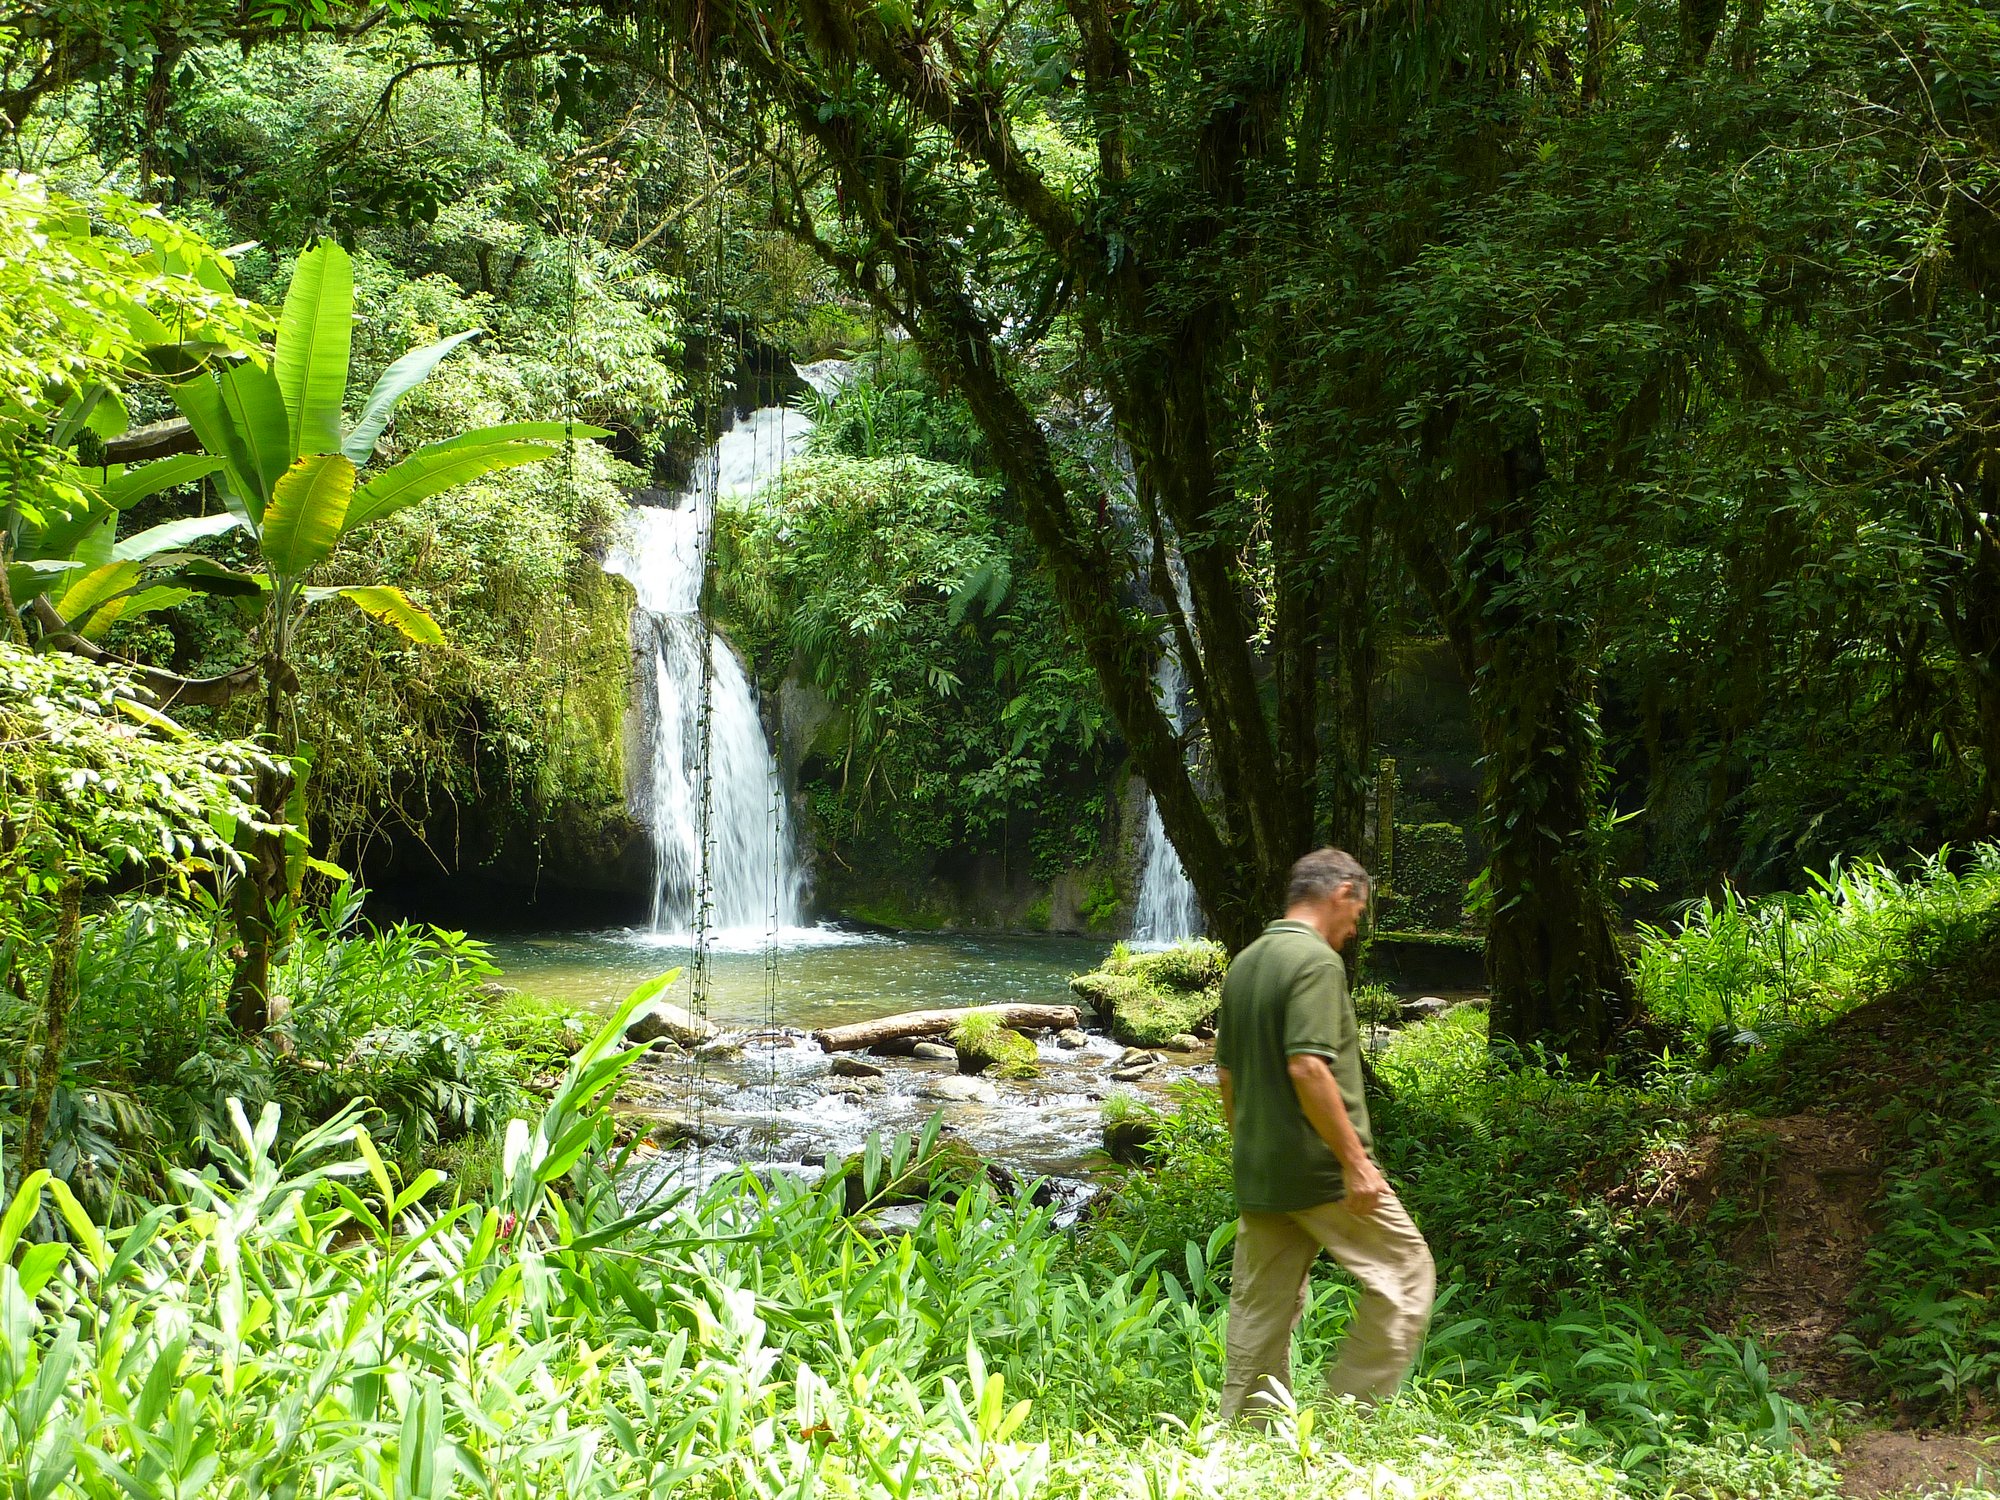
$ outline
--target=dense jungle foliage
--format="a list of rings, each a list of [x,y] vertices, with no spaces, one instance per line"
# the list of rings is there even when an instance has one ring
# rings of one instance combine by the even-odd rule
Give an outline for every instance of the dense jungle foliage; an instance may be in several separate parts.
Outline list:
[[[1480,0],[1466,7],[743,0],[64,3],[0,8],[0,1487],[11,1495],[1221,1496],[1826,1497],[1887,1419],[1987,1436],[1999,1399],[2000,517],[1994,461],[2000,22],[1959,0]],[[601,924],[642,904],[650,857],[632,794],[630,589],[603,567],[630,504],[673,503],[721,431],[773,403],[811,419],[804,451],[715,513],[703,608],[756,678],[827,909],[888,924],[1126,930],[1148,807],[1175,846],[1215,941],[1098,970],[1119,1042],[1171,1046],[1208,1015],[1223,966],[1276,908],[1293,858],[1331,840],[1376,864],[1383,917],[1483,951],[1490,999],[1409,1024],[1387,989],[1365,989],[1383,1163],[1436,1248],[1444,1297],[1409,1388],[1376,1411],[1306,1400],[1263,1435],[1216,1425],[1234,1207],[1217,1100],[1195,1088],[1164,1112],[1106,1103],[1142,1144],[1073,1224],[1030,1185],[938,1172],[939,1121],[815,1176],[756,1162],[680,1189],[614,1107],[664,978],[598,1017],[509,988],[478,938],[392,915],[570,909]],[[1315,1363],[1350,1322],[1356,1289],[1331,1273],[1311,1282],[1297,1347]],[[1422,693],[1421,660],[1448,664],[1450,703],[1386,760],[1385,714]],[[1791,1218],[1799,1182],[1860,1182],[1848,1239]],[[1030,1044],[982,1017],[955,1033],[1031,1076]]]

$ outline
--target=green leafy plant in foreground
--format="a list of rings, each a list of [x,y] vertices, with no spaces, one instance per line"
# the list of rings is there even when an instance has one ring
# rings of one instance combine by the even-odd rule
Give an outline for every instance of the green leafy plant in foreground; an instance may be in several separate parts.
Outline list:
[[[175,1173],[176,1198],[120,1231],[96,1225],[62,1182],[36,1173],[0,1219],[0,1464],[41,1497],[231,1494],[593,1496],[1034,1500],[1038,1497],[1404,1494],[1560,1500],[1657,1493],[1661,1475],[1723,1476],[1734,1495],[1816,1494],[1823,1483],[1812,1464],[1746,1444],[1704,1413],[1668,1424],[1633,1482],[1576,1450],[1617,1451],[1525,1370],[1481,1383],[1466,1373],[1475,1330],[1459,1328],[1414,1391],[1364,1424],[1350,1408],[1302,1409],[1269,1437],[1230,1433],[1204,1420],[1224,1351],[1215,1268],[1226,1237],[1168,1267],[1150,1253],[1079,1262],[1030,1197],[995,1198],[982,1182],[925,1203],[903,1233],[862,1234],[836,1192],[781,1175],[732,1177],[702,1192],[651,1192],[632,1161],[610,1157],[611,1123],[597,1108],[637,1054],[617,1050],[624,1029],[672,976],[637,990],[576,1057],[545,1114],[510,1125],[486,1201],[439,1202],[437,1173],[401,1180],[353,1111],[308,1131],[286,1153],[277,1111],[233,1112],[232,1143],[215,1169]],[[1345,1321],[1346,1293],[1327,1286],[1307,1311],[1303,1352],[1315,1357]],[[29,1245],[20,1236],[46,1200],[67,1238]],[[1656,1380],[1654,1404],[1687,1393]]]

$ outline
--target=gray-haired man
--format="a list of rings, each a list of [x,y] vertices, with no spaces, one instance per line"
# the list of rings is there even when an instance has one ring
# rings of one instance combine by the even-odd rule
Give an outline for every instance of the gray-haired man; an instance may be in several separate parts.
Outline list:
[[[1290,1336],[1304,1308],[1310,1264],[1323,1247],[1362,1284],[1361,1300],[1336,1361],[1325,1371],[1328,1390],[1372,1402],[1394,1391],[1414,1360],[1435,1298],[1435,1272],[1428,1246],[1375,1164],[1362,1079],[1358,1029],[1339,950],[1352,938],[1369,898],[1371,879],[1353,856],[1329,847],[1302,857],[1291,870],[1286,913],[1231,961],[1222,997],[1218,1058],[1224,1112],[1233,1136],[1233,1167],[1240,1215],[1235,1244],[1221,1414],[1226,1420],[1269,1407],[1291,1388]]]

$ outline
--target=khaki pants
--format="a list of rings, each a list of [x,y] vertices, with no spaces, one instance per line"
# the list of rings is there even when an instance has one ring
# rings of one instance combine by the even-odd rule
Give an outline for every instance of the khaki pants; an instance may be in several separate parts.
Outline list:
[[[1227,1332],[1227,1372],[1221,1400],[1221,1417],[1232,1421],[1246,1410],[1276,1404],[1271,1387],[1291,1391],[1291,1336],[1305,1306],[1310,1265],[1323,1247],[1362,1284],[1362,1296],[1339,1353],[1324,1375],[1329,1391],[1372,1402],[1393,1393],[1414,1361],[1427,1326],[1435,1294],[1435,1268],[1426,1242],[1394,1194],[1389,1192],[1370,1216],[1357,1215],[1335,1202],[1288,1214],[1244,1213],[1238,1221]]]

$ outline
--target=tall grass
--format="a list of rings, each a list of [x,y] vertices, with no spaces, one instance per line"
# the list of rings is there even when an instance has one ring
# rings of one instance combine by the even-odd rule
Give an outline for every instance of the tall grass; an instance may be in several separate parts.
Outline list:
[[[1749,899],[1730,887],[1691,906],[1675,929],[1642,926],[1634,977],[1650,1014],[1691,1034],[1752,1032],[1764,1036],[1837,1013],[1892,986],[1909,967],[1972,935],[2000,902],[2000,844],[1984,843],[1957,857],[1949,848],[1921,861],[1906,875],[1878,863],[1837,864],[1824,875],[1812,871],[1808,890]]]

